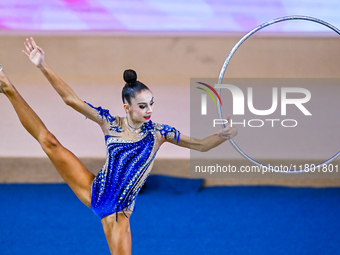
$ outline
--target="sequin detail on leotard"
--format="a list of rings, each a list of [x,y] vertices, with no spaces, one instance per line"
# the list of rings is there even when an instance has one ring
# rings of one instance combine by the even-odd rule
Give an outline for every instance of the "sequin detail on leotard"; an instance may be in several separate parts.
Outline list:
[[[98,217],[102,218],[108,215],[122,211],[125,212],[132,212],[135,208],[135,203],[138,193],[145,182],[150,172],[151,168],[149,169],[158,150],[156,145],[158,132],[166,139],[172,139],[178,143],[180,134],[176,129],[167,125],[158,124],[151,121],[143,124],[140,131],[134,140],[126,139],[121,138],[121,134],[126,131],[119,126],[116,118],[112,117],[108,110],[93,106],[87,103],[93,109],[99,124],[106,127],[105,141],[107,150],[107,158],[105,164],[93,181],[92,190],[91,208]]]

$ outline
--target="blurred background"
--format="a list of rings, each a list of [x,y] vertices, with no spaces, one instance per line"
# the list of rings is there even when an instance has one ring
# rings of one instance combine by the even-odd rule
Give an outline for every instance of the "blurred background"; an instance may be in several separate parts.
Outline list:
[[[340,19],[338,13],[340,2],[330,0],[321,2],[316,0],[306,1],[278,0],[244,0],[238,1],[204,0],[171,1],[159,0],[128,0],[124,1],[94,0],[69,0],[33,1],[26,2],[17,0],[2,0],[1,5],[1,13],[0,26],[2,30],[6,30],[71,31],[88,31],[92,32],[105,30],[114,31],[151,31],[162,32],[166,31],[201,32],[247,32],[260,24],[278,17],[290,15],[302,15],[313,16],[326,21],[336,26],[340,26]],[[277,26],[268,28],[269,31],[280,32],[328,32],[328,28],[316,27],[308,22],[292,23],[287,22]]]

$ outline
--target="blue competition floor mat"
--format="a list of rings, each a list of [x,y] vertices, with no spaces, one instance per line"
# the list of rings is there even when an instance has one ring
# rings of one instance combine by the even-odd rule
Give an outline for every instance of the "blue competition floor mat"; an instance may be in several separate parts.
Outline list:
[[[216,187],[201,189],[196,192],[178,193],[160,189],[148,189],[138,196],[135,211],[130,218],[132,234],[132,253],[136,255],[141,254],[151,255],[156,254],[168,255],[179,254],[292,254],[340,254],[340,188],[295,188],[264,186],[247,187]],[[2,184],[0,188],[1,209],[0,214],[0,254],[35,254],[59,254],[110,254],[99,218],[76,198],[68,186],[63,184],[19,185],[10,185]]]

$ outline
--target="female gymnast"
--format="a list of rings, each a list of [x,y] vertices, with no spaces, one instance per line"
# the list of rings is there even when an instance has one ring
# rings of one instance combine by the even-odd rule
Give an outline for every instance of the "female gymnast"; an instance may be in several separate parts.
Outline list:
[[[100,107],[95,107],[79,99],[75,92],[52,71],[44,60],[44,53],[32,37],[24,42],[27,51],[22,51],[43,73],[66,104],[100,125],[105,136],[107,151],[107,161],[97,176],[91,173],[74,154],[62,146],[52,133],[50,133],[41,120],[20,95],[1,68],[0,75],[0,92],[7,96],[14,108],[23,126],[39,143],[59,173],[80,200],[94,212],[101,220],[111,254],[131,254],[131,238],[129,218],[133,210],[137,195],[149,174],[153,164],[153,160],[159,147],[166,141],[176,145],[204,152],[209,150],[234,137],[237,133],[237,129],[229,126],[210,136],[203,139],[196,139],[183,135],[176,129],[167,125],[156,124],[150,120],[153,107],[153,94],[149,88],[137,80],[137,74],[132,70],[125,70],[124,75],[125,85],[122,91],[123,106],[126,112],[126,117],[111,116],[109,111]]]

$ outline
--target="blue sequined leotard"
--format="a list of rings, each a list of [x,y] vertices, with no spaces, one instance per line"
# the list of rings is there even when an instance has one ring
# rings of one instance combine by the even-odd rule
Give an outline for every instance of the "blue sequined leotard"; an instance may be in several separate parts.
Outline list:
[[[156,124],[151,121],[143,124],[141,128],[137,132],[133,132],[128,129],[123,121],[124,118],[111,116],[108,110],[93,106],[87,103],[93,112],[93,120],[100,124],[105,136],[105,140],[107,151],[107,158],[105,164],[93,181],[92,188],[91,208],[98,217],[102,218],[111,214],[121,212],[132,212],[134,209],[134,205],[139,191],[146,180],[151,170],[153,164],[153,160],[161,144],[166,140],[171,140],[178,143],[181,133],[174,128],[167,125]]]

